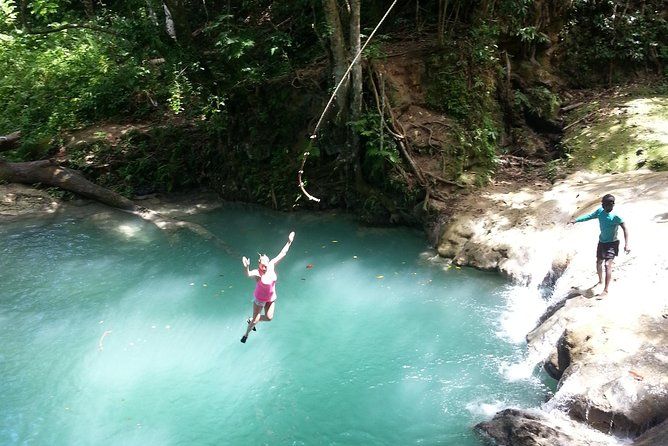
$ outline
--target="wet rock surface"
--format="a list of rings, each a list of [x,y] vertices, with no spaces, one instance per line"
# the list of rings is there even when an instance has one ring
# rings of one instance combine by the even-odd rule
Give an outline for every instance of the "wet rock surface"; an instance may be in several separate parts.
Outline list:
[[[529,351],[537,353],[547,373],[558,381],[557,390],[544,409],[555,408],[585,429],[593,428],[613,438],[638,438],[638,444],[665,444],[665,423],[668,413],[668,253],[659,241],[668,239],[665,211],[668,207],[668,173],[636,172],[615,175],[576,174],[546,190],[528,188],[497,194],[493,189],[477,198],[476,205],[484,212],[456,214],[444,228],[438,247],[439,254],[452,258],[455,263],[486,269],[496,269],[518,282],[533,285],[549,283],[553,286],[552,303],[527,337]],[[631,250],[629,254],[621,252],[615,263],[609,295],[602,296],[595,270],[595,250],[599,226],[594,220],[567,227],[568,220],[596,209],[605,193],[612,193],[618,198],[615,212],[622,216],[629,230]],[[515,412],[502,411],[483,430],[499,444],[518,445],[567,444],[593,444],[577,438],[573,431],[568,430],[569,439],[551,424],[551,417],[526,417]],[[551,270],[555,277],[549,280]]]

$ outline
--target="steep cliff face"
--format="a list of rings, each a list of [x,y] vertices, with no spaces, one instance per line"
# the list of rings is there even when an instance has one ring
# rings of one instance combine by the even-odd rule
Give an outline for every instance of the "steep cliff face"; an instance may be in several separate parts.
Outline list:
[[[617,175],[575,174],[547,189],[529,186],[513,191],[492,186],[460,205],[463,210],[444,227],[438,246],[439,253],[453,259],[457,264],[501,271],[513,279],[531,286],[551,284],[553,304],[527,337],[529,350],[540,353],[546,371],[558,381],[558,389],[543,409],[548,412],[558,409],[577,421],[607,434],[634,438],[668,418],[668,302],[665,291],[668,287],[668,254],[662,241],[668,237],[668,172],[635,171]],[[565,224],[572,218],[595,209],[606,192],[617,196],[616,212],[623,217],[629,230],[631,252],[617,257],[609,295],[600,297],[601,287],[596,287],[595,252],[599,226],[594,220],[569,227]],[[500,413],[491,421],[480,426],[481,430],[494,437],[502,444],[544,444],[535,439],[546,435],[553,440],[545,444],[593,444],[580,439],[571,431],[567,434],[547,418],[511,413]],[[516,440],[497,438],[497,432],[511,432]],[[534,440],[519,440],[526,435]],[[503,430],[510,423],[514,428]],[[556,271],[558,278],[550,276]]]

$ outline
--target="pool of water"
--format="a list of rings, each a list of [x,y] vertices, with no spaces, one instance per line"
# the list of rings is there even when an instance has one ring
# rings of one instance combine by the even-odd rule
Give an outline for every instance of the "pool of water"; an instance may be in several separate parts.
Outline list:
[[[376,445],[433,444],[462,446],[483,444],[470,428],[505,406],[528,407],[539,406],[547,390],[539,378],[509,380],[504,370],[524,357],[524,344],[510,342],[502,334],[501,322],[508,313],[508,284],[499,276],[470,269],[449,268],[435,259],[421,232],[402,229],[361,227],[345,215],[282,214],[231,203],[216,211],[191,217],[230,245],[227,251],[187,231],[171,237],[149,224],[119,212],[110,219],[61,219],[0,225],[0,444],[65,445],[246,445]],[[293,246],[279,268],[275,320],[260,324],[245,345],[239,342],[251,309],[250,297],[255,283],[243,274],[241,255],[249,256],[255,265],[258,251],[273,256],[282,248],[291,229],[297,232]]]

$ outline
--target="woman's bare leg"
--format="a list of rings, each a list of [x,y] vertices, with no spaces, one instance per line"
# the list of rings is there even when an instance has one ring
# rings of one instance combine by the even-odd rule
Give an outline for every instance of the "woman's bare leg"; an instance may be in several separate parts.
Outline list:
[[[273,302],[269,302],[264,305],[265,314],[261,316],[261,320],[267,322],[271,321],[273,319],[275,306],[275,301],[271,301]]]
[[[253,302],[253,315],[247,328],[246,332],[244,336],[247,337],[256,324],[260,321],[261,316],[260,314],[262,310],[262,307],[257,305]]]

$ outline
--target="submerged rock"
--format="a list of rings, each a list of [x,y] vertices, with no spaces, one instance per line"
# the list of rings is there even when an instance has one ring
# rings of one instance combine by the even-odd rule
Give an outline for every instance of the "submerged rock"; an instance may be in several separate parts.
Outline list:
[[[484,435],[493,439],[500,446],[508,445],[519,446],[564,446],[573,444],[573,439],[569,436],[552,427],[548,426],[548,421],[545,417],[539,416],[515,409],[506,409],[496,414],[493,419],[487,422],[480,423],[474,427]]]
[[[13,219],[38,215],[51,214],[57,211],[60,205],[59,200],[52,197],[44,191],[18,184],[0,184],[0,220]]]
[[[649,430],[639,437],[634,441],[633,446],[663,446],[668,445],[668,420],[655,427]]]
[[[529,411],[513,409],[505,409],[494,416],[492,420],[475,425],[475,430],[484,437],[492,440],[494,445],[503,446],[609,446],[618,444],[616,439],[576,428],[575,424],[565,419],[559,419],[537,411]]]

